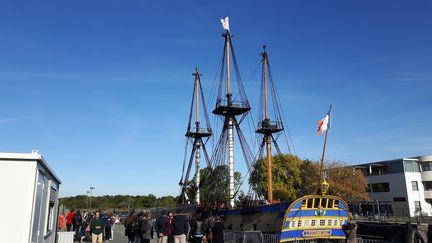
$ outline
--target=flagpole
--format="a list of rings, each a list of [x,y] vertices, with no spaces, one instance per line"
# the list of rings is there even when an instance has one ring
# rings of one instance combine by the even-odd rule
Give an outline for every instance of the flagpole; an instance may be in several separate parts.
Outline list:
[[[329,129],[329,126],[326,131],[325,136],[324,142],[322,155],[320,164],[320,168],[319,179],[317,187],[318,187],[317,194],[320,194],[321,192],[321,183],[323,180],[323,163],[325,155],[326,147],[327,138]],[[330,103],[329,114],[329,118],[328,125],[330,125],[331,119],[331,110],[332,106]]]

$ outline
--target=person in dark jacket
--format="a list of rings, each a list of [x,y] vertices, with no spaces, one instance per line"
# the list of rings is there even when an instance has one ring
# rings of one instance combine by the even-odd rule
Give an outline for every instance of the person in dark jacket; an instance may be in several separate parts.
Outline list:
[[[224,243],[224,236],[223,232],[224,230],[224,226],[219,216],[216,216],[215,218],[215,222],[213,227],[212,228],[212,243]]]
[[[73,220],[72,220],[75,232],[75,237],[76,239],[80,239],[81,237],[81,233],[82,221],[82,216],[80,210],[77,210],[75,214],[74,215]]]
[[[192,243],[201,243],[203,239],[204,235],[206,231],[205,223],[204,223],[200,214],[197,214],[194,218],[194,219],[191,223],[191,230],[189,234]]]
[[[113,215],[107,214],[107,216],[104,221],[105,225],[105,240],[111,240],[112,238],[112,233],[111,235],[112,231],[111,233],[112,225],[114,224],[112,216]]]
[[[142,219],[140,227],[141,239],[141,243],[150,243],[150,240],[153,239],[153,234],[154,228],[153,224],[151,220],[151,214],[149,211],[145,211],[147,212],[144,212],[144,216]]]
[[[174,228],[173,234],[175,243],[186,243],[187,236],[188,230],[189,229],[187,220],[185,215],[183,215],[182,216],[180,208],[176,211],[176,215],[174,216],[173,223],[173,230]]]
[[[159,216],[156,220],[155,227],[157,234],[157,242],[160,243],[167,243],[168,233],[168,221],[167,212],[166,210],[162,210],[161,216]]]
[[[128,238],[128,243],[133,243],[134,239],[134,236],[132,232],[131,231],[131,224],[132,224],[134,220],[134,216],[135,212],[133,209],[125,220],[124,224],[125,228],[125,236],[129,237]]]
[[[174,234],[173,236],[174,231],[173,220],[174,219],[173,214],[172,212],[168,212],[168,243],[174,243]]]
[[[90,228],[92,233],[91,235],[92,241],[94,243],[96,242],[101,243],[103,242],[103,231],[105,226],[104,223],[103,219],[100,216],[100,212],[98,211],[95,212],[95,217],[91,220],[90,224]]]
[[[347,224],[342,226],[344,232],[346,236],[346,242],[349,243],[357,243],[357,235],[356,233],[358,226],[355,221],[349,221]]]

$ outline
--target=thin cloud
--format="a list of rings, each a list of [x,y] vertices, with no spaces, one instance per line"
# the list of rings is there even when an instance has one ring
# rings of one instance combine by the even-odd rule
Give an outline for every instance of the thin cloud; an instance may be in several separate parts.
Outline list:
[[[3,118],[0,118],[0,123],[7,123],[19,121],[25,120],[32,119],[32,117],[7,117]]]

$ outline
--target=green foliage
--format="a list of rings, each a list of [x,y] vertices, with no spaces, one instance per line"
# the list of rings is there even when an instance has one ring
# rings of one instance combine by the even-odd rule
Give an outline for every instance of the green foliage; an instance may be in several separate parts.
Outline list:
[[[145,196],[116,195],[114,196],[107,195],[103,196],[93,196],[91,199],[91,204],[92,210],[100,209],[109,210],[124,210],[139,209],[157,207],[162,207],[172,205],[174,205],[176,200],[173,196],[163,196],[159,198],[152,194]],[[90,198],[84,195],[76,195],[78,196],[60,198],[58,203],[65,205],[66,208],[71,208],[84,210],[89,209],[90,205]]]
[[[302,183],[301,176],[301,169],[304,162],[296,156],[287,154],[283,155],[278,155],[272,156],[273,200],[290,201],[296,199],[298,190],[296,190]],[[260,159],[256,163],[249,179],[249,183],[253,186],[254,190],[260,195],[264,196],[264,198],[268,199],[268,188],[267,159]]]
[[[220,165],[212,169],[206,168],[200,170],[200,198],[202,203],[209,202],[214,202],[215,200],[223,202],[229,202],[229,170],[228,166],[224,165]],[[197,189],[197,185],[195,185],[195,178],[194,178],[186,184],[186,192],[190,201],[194,202]],[[235,187],[236,189],[241,180],[241,174],[238,172],[234,172],[234,180]]]
[[[295,156],[286,154],[272,156],[273,197],[274,200],[287,201],[291,201],[305,195],[317,193],[320,184],[319,173],[319,162],[307,160],[302,160]],[[342,162],[332,162],[330,163],[325,163],[324,170],[327,176],[327,181],[330,185],[328,194],[338,196],[349,202],[357,202],[370,200],[366,192],[367,180],[361,172],[355,170],[347,164]],[[251,174],[249,181],[255,191],[268,200],[267,187],[267,159],[260,159],[257,162]]]

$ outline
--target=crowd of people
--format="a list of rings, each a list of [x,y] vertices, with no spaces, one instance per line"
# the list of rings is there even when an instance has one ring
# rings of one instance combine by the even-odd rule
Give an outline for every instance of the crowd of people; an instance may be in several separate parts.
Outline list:
[[[74,240],[82,242],[100,243],[106,240],[108,241],[113,239],[113,227],[116,222],[117,218],[113,215],[107,213],[102,210],[97,211],[93,213],[86,211],[82,212],[78,210],[71,209],[67,216],[63,219],[64,215],[60,215],[59,224],[59,228],[63,228],[62,222],[66,221],[66,230],[75,232],[74,236]]]
[[[158,243],[185,243],[189,241],[193,243],[199,243],[203,242],[212,243],[224,243],[223,236],[224,227],[219,217],[209,216],[205,218],[199,213],[197,213],[190,219],[179,210],[177,210],[175,214],[162,209],[161,215],[154,220],[151,219],[151,215],[149,211],[135,213],[133,210],[126,219],[124,223],[125,229],[125,234],[128,238],[128,243],[149,243],[152,238],[156,237]]]

